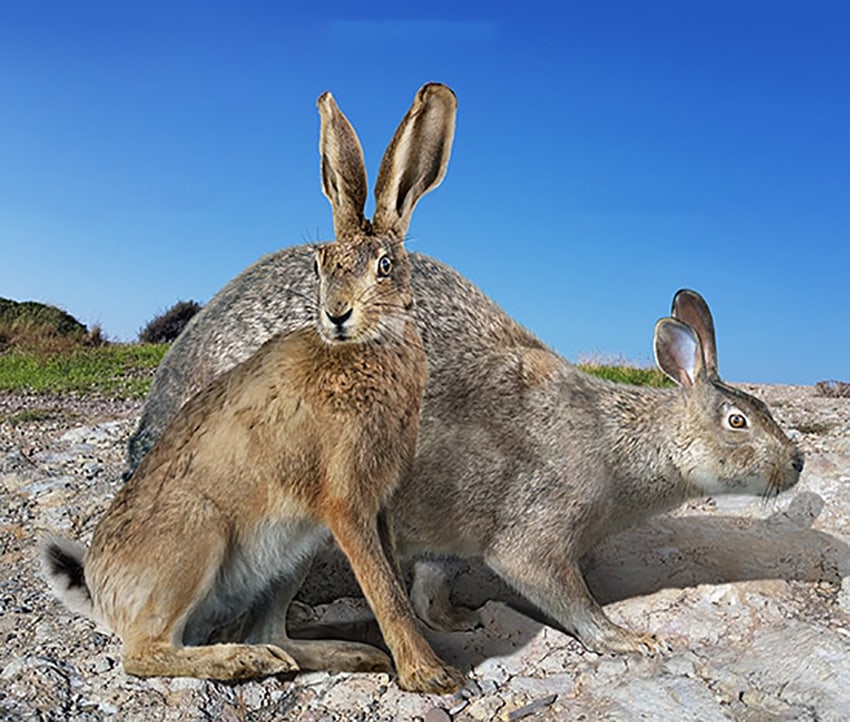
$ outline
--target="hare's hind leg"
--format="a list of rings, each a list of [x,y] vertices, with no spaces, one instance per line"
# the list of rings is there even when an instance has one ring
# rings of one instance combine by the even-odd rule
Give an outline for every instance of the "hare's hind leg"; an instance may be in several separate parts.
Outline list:
[[[635,632],[622,627],[610,620],[590,593],[578,566],[565,552],[530,548],[523,550],[512,544],[509,549],[491,552],[485,559],[489,566],[509,584],[581,642],[588,649],[598,652],[634,652],[651,655],[667,650],[669,646],[664,640],[652,634]]]
[[[296,662],[301,670],[323,670],[333,672],[391,672],[390,658],[382,651],[371,645],[345,641],[309,639],[293,639],[288,636],[286,622],[287,612],[293,597],[302,584],[310,568],[311,558],[305,557],[295,565],[291,574],[275,582],[271,598],[267,597],[253,611],[253,618],[247,638],[251,643],[272,643],[285,650]]]
[[[440,661],[417,628],[415,613],[400,580],[386,556],[378,532],[376,518],[358,514],[353,505],[340,505],[327,513],[327,522],[337,542],[348,558],[358,582],[375,614],[387,644],[391,651],[398,671],[400,686],[406,690],[430,693],[447,693],[455,691],[463,685],[464,677],[460,672]]]
[[[137,676],[191,677],[226,681],[268,676],[298,671],[299,667],[293,658],[283,650],[272,645],[234,644],[222,644],[192,647],[178,647],[162,642],[137,642],[125,643],[123,664],[126,673]]]
[[[112,526],[98,527],[101,537],[91,549],[92,559],[86,564],[86,578],[106,622],[123,640],[123,667],[128,674],[140,676],[181,676],[223,680],[234,680],[297,671],[297,664],[285,651],[270,645],[229,644],[209,645],[203,636],[197,638],[198,646],[183,644],[189,627],[201,629],[214,623],[216,616],[238,613],[238,588],[248,597],[253,591],[246,580],[237,588],[223,580],[222,571],[233,550],[219,512],[213,504],[195,504],[190,515],[182,515],[183,522],[178,534],[161,522],[149,535],[143,553],[123,541],[120,517],[110,521]],[[162,515],[167,519],[176,507],[163,503]]]

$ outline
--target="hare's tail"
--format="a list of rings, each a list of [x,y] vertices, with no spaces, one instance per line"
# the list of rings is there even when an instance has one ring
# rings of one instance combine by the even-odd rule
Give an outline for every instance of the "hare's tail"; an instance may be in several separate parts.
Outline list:
[[[55,596],[66,605],[69,609],[92,619],[96,619],[93,600],[85,580],[83,560],[86,550],[82,545],[59,536],[49,536],[42,542],[41,559],[43,572]]]

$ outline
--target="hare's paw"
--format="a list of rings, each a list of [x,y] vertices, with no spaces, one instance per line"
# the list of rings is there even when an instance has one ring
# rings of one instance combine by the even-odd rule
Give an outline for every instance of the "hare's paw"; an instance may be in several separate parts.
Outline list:
[[[442,664],[421,664],[399,672],[399,685],[402,689],[413,692],[436,694],[450,694],[460,689],[466,682],[465,676],[458,670],[450,666]]]
[[[260,677],[299,671],[299,667],[295,659],[282,649],[273,645],[252,645],[239,654],[235,655],[234,662],[235,672],[234,676],[242,678]]]
[[[587,648],[599,653],[638,653],[645,656],[653,656],[671,651],[673,647],[668,640],[661,636],[649,633],[635,632],[612,624],[610,628],[606,628],[603,633],[591,640],[581,640]]]
[[[334,672],[385,673],[392,673],[392,664],[389,656],[380,650],[369,645],[343,642],[335,644],[333,650],[327,655],[327,670]]]

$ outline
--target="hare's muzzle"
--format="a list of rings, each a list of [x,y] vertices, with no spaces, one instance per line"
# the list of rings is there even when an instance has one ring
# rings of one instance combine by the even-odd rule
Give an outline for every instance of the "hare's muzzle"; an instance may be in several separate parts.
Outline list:
[[[324,314],[323,325],[328,332],[327,337],[331,340],[346,341],[349,336],[349,330],[346,325],[351,318],[354,310],[350,307],[342,313],[336,314],[326,310]]]
[[[346,322],[351,317],[352,313],[352,309],[350,308],[340,315],[332,315],[330,312],[326,312],[327,317],[330,322],[337,328],[342,328]]]

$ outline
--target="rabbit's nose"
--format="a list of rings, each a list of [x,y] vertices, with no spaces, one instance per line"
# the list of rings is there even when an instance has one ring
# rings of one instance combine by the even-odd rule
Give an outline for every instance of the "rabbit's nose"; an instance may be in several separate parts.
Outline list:
[[[331,323],[338,327],[340,327],[351,317],[352,313],[352,309],[350,308],[342,314],[337,316],[335,316],[330,313],[326,311],[326,314]]]
[[[804,467],[804,458],[802,453],[798,452],[793,456],[792,462],[792,467],[797,473],[801,473]]]

